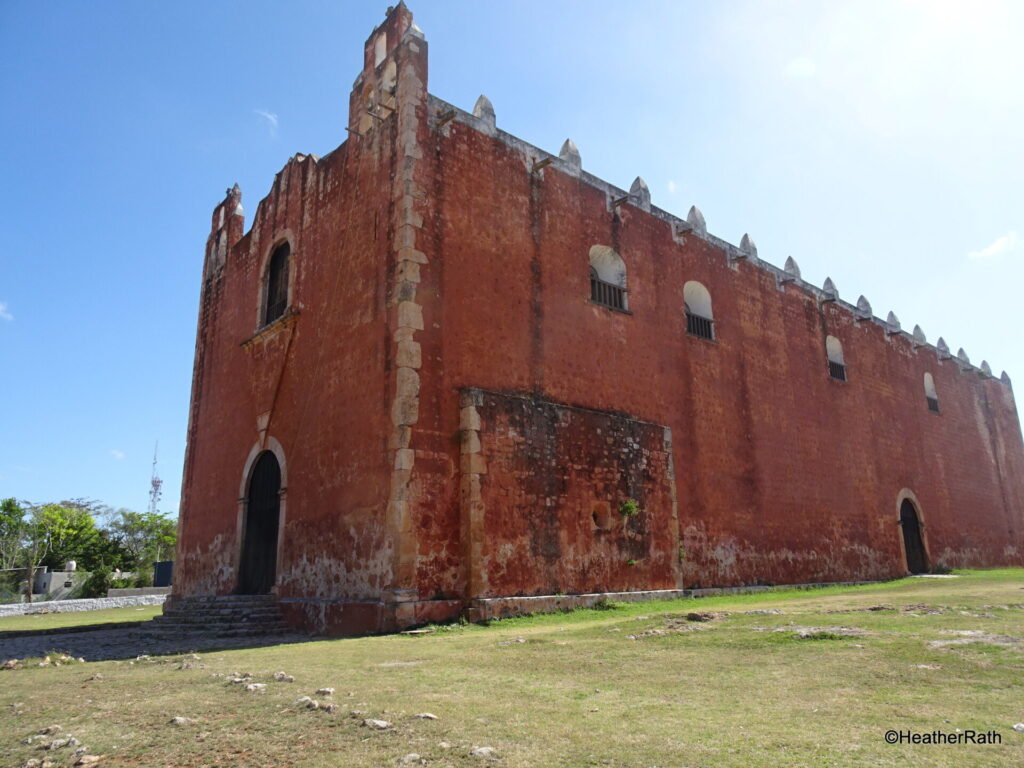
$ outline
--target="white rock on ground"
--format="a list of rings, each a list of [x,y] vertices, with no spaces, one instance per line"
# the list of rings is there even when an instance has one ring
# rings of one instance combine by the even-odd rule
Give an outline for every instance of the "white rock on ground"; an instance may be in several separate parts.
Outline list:
[[[476,748],[470,751],[468,755],[479,758],[488,758],[494,756],[494,748],[487,746]]]
[[[324,687],[316,690],[315,693],[317,695],[328,696],[332,696],[336,690],[332,687]]]
[[[260,683],[250,683],[245,686],[245,690],[251,692],[263,692],[266,688],[266,684]]]
[[[407,765],[419,763],[423,760],[418,753],[410,753],[400,758],[400,764]]]
[[[273,677],[274,681],[279,682],[285,682],[289,683],[294,682],[294,677],[282,671],[277,671]]]
[[[319,706],[318,702],[314,700],[308,696],[303,696],[296,700],[294,703],[295,706],[305,707],[311,709],[315,709]]]
[[[1013,726],[1014,730],[1018,732],[1024,732],[1024,723],[1018,723]]]
[[[186,717],[180,716],[174,716],[170,721],[170,723],[175,725],[182,726],[194,724],[197,721],[193,718]]]
[[[388,721],[369,718],[363,721],[364,726],[379,730],[384,730],[390,728],[392,724]]]
[[[435,720],[439,719],[437,715],[429,712],[421,712],[423,713],[418,713],[415,717],[422,719]]]
[[[62,749],[69,746],[74,747],[78,746],[80,743],[77,739],[69,735],[68,737],[55,739],[46,744],[42,745],[41,749],[52,750]]]

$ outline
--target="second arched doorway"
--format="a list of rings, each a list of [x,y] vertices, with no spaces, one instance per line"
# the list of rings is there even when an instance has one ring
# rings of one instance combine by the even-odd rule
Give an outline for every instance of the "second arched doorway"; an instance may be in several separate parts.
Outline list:
[[[913,502],[909,499],[903,499],[900,508],[900,521],[908,570],[914,574],[925,573],[929,571],[926,550],[924,544],[919,516]]]

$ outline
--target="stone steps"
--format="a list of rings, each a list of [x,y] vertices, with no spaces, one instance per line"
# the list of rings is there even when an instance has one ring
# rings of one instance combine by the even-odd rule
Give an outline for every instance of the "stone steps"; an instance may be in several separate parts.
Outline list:
[[[218,618],[258,620],[272,619],[281,615],[279,609],[262,608],[249,611],[234,609],[216,609],[198,610],[180,607],[166,609],[161,616],[166,618],[173,617],[185,620],[190,619],[201,621],[209,618],[214,619]]]
[[[285,622],[275,596],[225,595],[170,599],[164,606],[163,614],[140,626],[134,634],[145,637],[196,636],[226,638],[248,638],[285,635],[295,633]]]

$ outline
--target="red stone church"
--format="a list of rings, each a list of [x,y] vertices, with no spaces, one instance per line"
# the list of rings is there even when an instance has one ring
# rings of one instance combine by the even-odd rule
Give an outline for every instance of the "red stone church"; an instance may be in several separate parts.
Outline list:
[[[605,593],[672,593],[698,587],[875,580],[946,567],[1024,565],[1024,445],[1009,379],[902,328],[896,316],[876,317],[866,299],[846,304],[829,280],[822,289],[803,281],[792,259],[781,269],[761,260],[749,236],[735,246],[709,233],[696,207],[683,220],[655,207],[640,178],[627,192],[587,173],[571,140],[555,155],[501,131],[484,96],[471,114],[428,94],[428,42],[400,3],[366,41],[363,68],[351,92],[346,141],[324,157],[296,154],[281,170],[247,226],[237,186],[214,210],[204,265],[173,601],[229,594],[274,595],[292,626],[335,635],[382,631],[464,615],[480,617],[585,603]]]

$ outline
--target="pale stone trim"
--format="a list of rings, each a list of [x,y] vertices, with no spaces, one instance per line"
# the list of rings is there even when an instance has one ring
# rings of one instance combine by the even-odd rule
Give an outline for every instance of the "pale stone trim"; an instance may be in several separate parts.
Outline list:
[[[485,510],[481,492],[481,476],[487,473],[486,461],[483,456],[480,438],[481,420],[478,408],[482,403],[482,392],[471,390],[462,392],[460,399],[460,499],[463,558],[466,585],[465,594],[467,598],[474,598],[486,593],[488,589],[487,571],[483,563],[483,529]]]
[[[429,263],[426,254],[418,248],[418,234],[424,224],[423,211],[424,191],[417,184],[419,162],[424,156],[417,137],[422,114],[427,109],[425,88],[416,71],[415,62],[406,61],[398,68],[395,90],[397,133],[393,195],[395,202],[393,250],[395,257],[389,303],[395,373],[394,390],[390,411],[393,430],[389,440],[391,474],[385,524],[393,547],[392,585],[383,599],[394,607],[394,619],[400,627],[411,622],[417,596],[415,585],[417,543],[412,531],[410,487],[415,467],[415,452],[410,446],[413,428],[419,421],[422,357],[421,344],[415,340],[415,333],[424,329],[423,309],[416,297],[423,266]],[[401,41],[413,53],[420,51],[412,36]],[[389,54],[396,62],[400,46]]]

